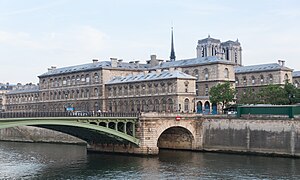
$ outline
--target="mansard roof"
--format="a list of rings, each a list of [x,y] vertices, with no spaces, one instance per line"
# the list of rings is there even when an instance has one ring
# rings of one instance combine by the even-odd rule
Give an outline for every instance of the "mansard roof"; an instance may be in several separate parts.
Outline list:
[[[208,43],[209,42],[216,43],[220,43],[222,42],[218,39],[210,38],[212,37],[208,36],[209,37],[204,39],[198,40],[198,44]]]
[[[73,66],[59,68],[53,69],[37,77],[44,77],[48,76],[65,74],[72,73],[80,72],[85,71],[96,70],[104,68],[113,68],[111,65],[111,61],[99,61],[101,62],[96,62],[85,64]],[[149,66],[150,65],[144,64],[140,64],[124,62],[118,62],[116,68],[125,69],[143,69]]]
[[[7,92],[7,95],[10,95],[24,93],[35,93],[39,92],[39,86],[32,86],[28,87],[24,87],[20,89],[10,90],[12,91]]]
[[[300,77],[300,71],[295,71],[292,73],[292,77]]]
[[[291,71],[293,70],[287,67],[279,65],[281,64],[275,63],[271,63],[269,64],[252,65],[248,66],[239,66],[235,67],[235,73],[240,74],[238,73],[243,73],[260,72],[268,71],[283,70]]]
[[[222,59],[216,56],[210,56],[206,57],[201,57],[189,59],[178,60],[169,62],[163,62],[159,65],[153,67],[150,69],[160,69],[174,67],[183,67],[187,66],[202,65],[216,63],[233,64],[235,64],[231,62],[223,59]]]
[[[135,75],[121,76],[114,77],[106,84],[118,84],[132,82],[141,82],[157,80],[172,79],[196,79],[196,78],[190,75],[184,73],[180,71],[163,71],[159,73],[155,72],[153,72],[145,74],[143,73]]]

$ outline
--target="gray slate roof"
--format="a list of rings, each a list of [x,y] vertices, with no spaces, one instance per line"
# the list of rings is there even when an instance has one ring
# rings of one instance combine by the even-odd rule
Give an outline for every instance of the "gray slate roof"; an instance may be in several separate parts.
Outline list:
[[[292,77],[300,77],[300,71],[295,71],[292,73]]]
[[[80,65],[66,67],[54,69],[43,74],[38,77],[43,77],[53,75],[57,75],[61,74],[72,73],[90,70],[95,70],[103,68],[112,68],[111,66],[111,62],[109,61],[100,61],[100,62],[84,64]],[[120,62],[122,63],[118,63],[118,68],[131,69],[143,69],[149,66],[150,65],[144,64],[138,64],[138,65],[134,63]]]
[[[282,66],[276,63],[271,63],[269,64],[252,65],[248,66],[239,66],[235,67],[235,73],[240,73],[257,72],[272,71],[279,70],[286,70],[291,71],[293,70],[287,67],[283,66]]]
[[[163,62],[159,65],[155,66],[149,69],[158,69],[165,68],[176,67],[180,67],[196,65],[201,65],[213,63],[220,63],[233,64],[232,62],[222,59],[216,56],[210,56],[206,57],[202,57],[189,59],[179,60],[168,62]]]
[[[123,76],[114,77],[106,84],[116,84],[132,82],[149,81],[157,80],[172,79],[196,79],[196,78],[190,75],[184,73],[180,71],[164,71],[160,73],[153,72],[153,73],[142,74]]]
[[[35,93],[39,91],[39,86],[33,86],[35,87],[25,88],[20,89],[12,90],[6,93],[9,95],[24,93]]]

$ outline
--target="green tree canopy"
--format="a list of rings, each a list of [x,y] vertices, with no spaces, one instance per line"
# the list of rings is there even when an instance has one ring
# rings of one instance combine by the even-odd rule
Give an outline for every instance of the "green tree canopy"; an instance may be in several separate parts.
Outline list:
[[[300,89],[297,89],[293,84],[286,82],[284,86],[278,85],[273,85],[271,84],[261,88],[256,92],[251,91],[251,89],[246,90],[246,93],[241,96],[240,97],[237,101],[240,104],[265,104],[284,105],[291,104],[300,103]]]
[[[231,87],[229,82],[225,82],[217,85],[211,88],[209,92],[210,96],[209,98],[211,102],[212,103],[221,104],[222,106],[222,111],[227,104],[228,106],[228,103],[233,101],[235,96],[235,90],[232,88]]]

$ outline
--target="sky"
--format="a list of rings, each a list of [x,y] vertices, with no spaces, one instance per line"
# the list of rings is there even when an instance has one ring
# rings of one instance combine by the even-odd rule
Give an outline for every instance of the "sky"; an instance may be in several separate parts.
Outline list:
[[[0,0],[0,82],[13,84],[20,83],[38,83],[38,75],[44,74],[50,66],[62,67],[88,63],[95,59],[102,61],[108,61],[111,57],[121,59],[126,62],[134,60],[138,60],[142,63],[150,59],[150,55],[155,54],[160,59],[169,59],[170,51],[171,27],[174,27],[174,39],[176,60],[196,57],[197,40],[206,38],[209,34],[212,38],[219,39],[223,42],[229,40],[239,40],[243,49],[242,54],[243,65],[249,65],[269,63],[275,63],[278,59],[285,60],[287,66],[295,70],[300,70],[300,63],[299,59],[300,47],[300,0],[294,0],[189,0],[47,0]]]

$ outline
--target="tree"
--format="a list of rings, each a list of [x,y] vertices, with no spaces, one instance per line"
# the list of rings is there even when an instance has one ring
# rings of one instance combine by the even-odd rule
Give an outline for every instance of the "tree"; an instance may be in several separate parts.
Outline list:
[[[236,93],[235,94],[235,90],[232,88],[231,87],[229,82],[224,82],[226,83],[219,84],[211,88],[209,92],[210,96],[209,98],[211,102],[212,103],[221,104],[222,106],[222,110],[224,110],[224,107],[229,104],[228,103],[233,101]]]
[[[259,103],[259,99],[257,93],[257,92],[250,88],[246,88],[242,95],[241,95],[239,99],[237,99],[237,103],[240,104],[257,104]]]
[[[286,93],[286,97],[288,98],[289,104],[293,104],[298,103],[300,102],[300,94],[299,89],[298,89],[292,84],[288,82],[286,82],[284,88],[284,89]]]
[[[287,93],[284,88],[283,88],[279,85],[268,85],[265,87],[261,88],[258,94],[258,95],[260,99],[260,103],[265,104],[282,105],[290,104],[289,103],[289,99],[287,95]]]

